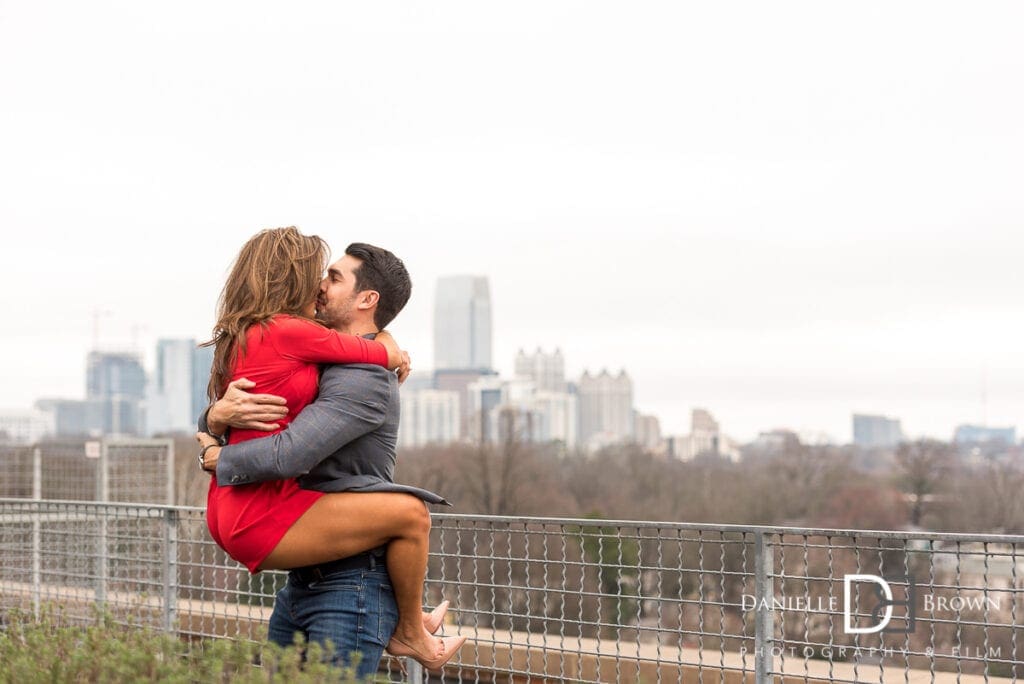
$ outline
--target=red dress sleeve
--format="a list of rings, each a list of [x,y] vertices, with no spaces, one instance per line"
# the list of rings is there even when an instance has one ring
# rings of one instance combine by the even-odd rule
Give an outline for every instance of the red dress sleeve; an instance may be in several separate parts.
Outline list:
[[[270,322],[272,330],[269,336],[281,357],[305,362],[322,363],[367,363],[387,367],[388,363],[387,351],[383,344],[354,335],[342,334],[307,320],[293,317],[278,316]]]

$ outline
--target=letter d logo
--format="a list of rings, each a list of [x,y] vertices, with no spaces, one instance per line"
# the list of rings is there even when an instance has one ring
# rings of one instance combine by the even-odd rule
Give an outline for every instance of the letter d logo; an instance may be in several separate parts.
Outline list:
[[[894,601],[891,587],[885,579],[874,575],[866,574],[849,574],[844,576],[844,632],[850,634],[868,634],[880,632],[886,628],[892,618]],[[870,627],[857,627],[851,608],[851,585],[853,581],[864,582],[869,582],[875,585],[874,593],[879,600],[879,605],[872,614],[873,618],[878,618],[879,608],[884,607],[884,615],[878,624]]]

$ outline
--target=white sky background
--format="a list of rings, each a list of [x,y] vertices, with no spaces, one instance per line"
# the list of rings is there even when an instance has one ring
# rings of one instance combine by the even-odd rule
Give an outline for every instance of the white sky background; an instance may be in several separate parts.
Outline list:
[[[349,241],[373,241],[402,255],[414,276],[415,296],[392,329],[421,369],[432,364],[432,292],[438,275],[476,273],[491,277],[496,366],[508,374],[517,348],[562,346],[570,372],[625,367],[634,378],[637,408],[658,414],[667,433],[687,432],[690,407],[705,406],[739,439],[779,425],[849,440],[851,411],[899,415],[907,432],[948,438],[959,422],[1024,425],[1020,262],[1024,236],[1024,5],[1017,3],[382,3],[68,3],[0,1],[0,199],[1,407],[29,407],[38,396],[81,396],[96,309],[101,347],[140,346],[150,356],[157,336],[208,336],[225,272],[241,244],[259,228],[293,224],[326,237],[339,254]]]

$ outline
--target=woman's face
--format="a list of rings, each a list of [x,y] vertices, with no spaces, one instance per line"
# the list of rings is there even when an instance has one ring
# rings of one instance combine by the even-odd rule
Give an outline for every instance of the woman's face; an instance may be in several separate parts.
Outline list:
[[[315,298],[308,303],[308,304],[304,306],[302,310],[302,314],[306,317],[310,318],[314,318],[316,313],[316,300]]]

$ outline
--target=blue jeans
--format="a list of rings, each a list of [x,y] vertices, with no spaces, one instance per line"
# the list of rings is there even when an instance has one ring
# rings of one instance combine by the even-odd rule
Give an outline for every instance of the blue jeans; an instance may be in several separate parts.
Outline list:
[[[332,643],[335,650],[335,664],[350,665],[352,652],[361,655],[356,674],[361,678],[376,672],[383,652],[397,625],[398,609],[386,569],[382,562],[371,568],[350,570],[334,573],[319,581],[302,583],[290,574],[287,584],[278,592],[269,624],[269,640],[282,646],[293,645],[295,633],[301,633],[307,642]]]

